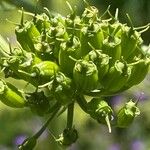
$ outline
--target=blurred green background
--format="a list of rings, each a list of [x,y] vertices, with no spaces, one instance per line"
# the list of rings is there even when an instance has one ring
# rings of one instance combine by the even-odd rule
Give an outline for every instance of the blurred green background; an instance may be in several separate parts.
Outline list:
[[[76,109],[75,113],[74,124],[76,128],[79,132],[79,140],[68,149],[71,150],[137,150],[150,150],[150,92],[150,75],[148,75],[146,79],[139,85],[119,95],[110,98],[110,103],[114,108],[115,110],[119,109],[122,105],[130,99],[133,98],[134,100],[138,99],[141,93],[144,92],[144,93],[139,103],[141,114],[128,129],[113,128],[111,134],[108,133],[108,129],[104,126],[99,124],[93,120],[87,115],[76,105]],[[38,130],[47,117],[41,118],[32,114],[30,110],[26,109],[11,109],[7,107],[0,103],[0,150],[13,150],[17,149],[17,144],[20,144],[26,137],[30,136]],[[42,7],[47,7],[53,13],[60,13],[65,16],[69,11],[69,10],[64,0],[39,0],[38,2],[35,0],[0,0],[0,33],[6,40],[7,36],[15,46],[16,41],[14,32],[15,24],[20,22],[21,14],[17,11],[22,7],[27,11],[35,13],[35,12],[39,12],[39,13],[43,11]],[[100,15],[104,12],[110,4],[110,10],[113,15],[117,7],[119,9],[119,18],[122,23],[128,22],[126,15],[126,13],[129,13],[135,27],[145,25],[150,22],[150,0],[88,0],[89,3],[99,8]],[[58,146],[54,139],[53,134],[58,137],[65,127],[66,119],[66,112],[61,116],[53,120],[49,127],[40,138],[36,147],[35,150],[61,150],[62,148]],[[83,11],[84,5],[82,0],[68,0],[72,6],[76,5],[79,14]],[[150,43],[150,30],[142,34],[145,46]],[[22,87],[22,83],[16,86]]]

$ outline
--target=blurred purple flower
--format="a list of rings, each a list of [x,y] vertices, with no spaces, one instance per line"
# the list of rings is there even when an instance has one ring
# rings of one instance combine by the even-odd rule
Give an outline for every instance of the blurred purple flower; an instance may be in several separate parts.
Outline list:
[[[135,93],[134,94],[135,99],[139,100],[138,99],[140,100],[138,101],[143,101],[149,98],[148,97],[144,92],[137,92]]]
[[[15,145],[19,145],[23,143],[22,142],[28,137],[25,135],[19,135],[17,136],[16,136],[13,142]]]
[[[115,95],[117,96],[113,96],[111,99],[111,104],[114,106],[118,105],[122,100],[124,98],[120,95]]]
[[[131,146],[131,150],[145,150],[145,147],[143,142],[139,140],[136,140],[132,142]]]
[[[114,144],[112,145],[107,149],[110,150],[121,150],[120,147],[120,145],[118,144]]]

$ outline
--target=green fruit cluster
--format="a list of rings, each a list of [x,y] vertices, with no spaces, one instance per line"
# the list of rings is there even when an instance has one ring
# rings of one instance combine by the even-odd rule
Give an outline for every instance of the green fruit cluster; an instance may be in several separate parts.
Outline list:
[[[150,60],[148,56],[141,49],[142,41],[141,34],[132,26],[130,27],[125,24],[120,23],[117,17],[117,12],[115,17],[111,16],[110,18],[105,20],[100,16],[99,17],[98,9],[87,4],[87,6],[81,15],[79,17],[73,9],[70,14],[66,16],[45,14],[35,15],[31,21],[24,21],[23,18],[24,12],[22,12],[22,16],[21,23],[15,29],[16,38],[20,45],[20,48],[11,49],[10,53],[8,57],[3,57],[1,65],[4,69],[5,77],[11,77],[25,80],[35,86],[39,86],[51,81],[54,75],[60,72],[62,73],[73,82],[75,89],[80,93],[94,96],[94,90],[100,91],[99,94],[104,96],[113,95],[128,89],[133,86],[141,82],[145,77],[148,71]]]
[[[22,11],[21,23],[15,27],[16,38],[19,44],[18,48],[10,48],[10,51],[1,50],[2,55],[0,59],[1,70],[4,74],[4,78],[14,78],[18,80],[23,80],[35,87],[35,92],[31,93],[21,92],[13,85],[0,79],[0,89],[1,101],[6,105],[17,108],[28,107],[35,113],[41,116],[46,114],[55,112],[55,109],[60,110],[60,115],[64,110],[68,109],[68,118],[69,125],[63,133],[63,137],[60,142],[63,145],[69,145],[76,141],[77,136],[70,141],[72,134],[77,135],[76,130],[72,128],[73,114],[73,107],[70,107],[77,101],[83,110],[100,123],[107,124],[111,133],[110,122],[113,115],[113,110],[102,97],[112,96],[128,89],[135,85],[139,84],[144,79],[148,72],[150,63],[150,59],[147,53],[142,48],[142,42],[141,33],[146,30],[148,26],[138,28],[134,28],[129,18],[130,26],[120,23],[118,19],[118,10],[116,10],[115,17],[110,14],[109,9],[101,16],[100,16],[97,8],[89,5],[85,0],[84,2],[86,6],[85,9],[81,15],[77,15],[76,11],[67,3],[71,12],[66,16],[54,15],[49,12],[38,14],[30,14],[34,17],[30,20],[24,21],[24,11]],[[118,114],[117,126],[122,127],[126,127],[129,123],[124,123],[126,117],[130,116],[135,116],[137,110],[135,106],[132,105],[133,102],[129,102]],[[84,95],[88,95],[94,98],[89,103],[84,99]],[[107,20],[102,18],[108,16],[110,17]],[[131,119],[126,119],[130,122]]]

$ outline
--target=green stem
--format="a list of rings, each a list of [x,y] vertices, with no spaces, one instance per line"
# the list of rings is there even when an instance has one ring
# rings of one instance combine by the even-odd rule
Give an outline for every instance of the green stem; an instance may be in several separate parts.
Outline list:
[[[59,105],[59,103],[57,102],[48,110],[47,114],[49,114],[55,111],[55,110]]]
[[[48,120],[46,122],[37,133],[32,136],[32,138],[38,139],[45,130],[51,121],[55,116],[60,108],[60,106],[57,106],[55,110]]]
[[[74,103],[72,103],[68,105],[67,119],[67,128],[70,129],[72,128],[73,121],[74,109]]]
[[[84,97],[83,95],[78,95],[76,98],[77,101],[82,110],[87,113],[87,102]]]

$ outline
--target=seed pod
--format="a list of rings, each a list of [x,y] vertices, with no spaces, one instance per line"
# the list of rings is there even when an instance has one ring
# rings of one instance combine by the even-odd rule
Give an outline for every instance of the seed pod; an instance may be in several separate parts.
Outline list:
[[[73,78],[76,85],[76,89],[77,87],[78,92],[82,92],[86,91],[86,92],[96,89],[98,84],[98,71],[96,65],[91,61],[82,60],[78,60],[75,65],[74,67],[73,74]]]
[[[19,150],[33,150],[36,145],[37,141],[37,139],[33,137],[32,138],[28,138],[24,140],[24,141],[20,146],[19,144],[19,148],[18,146]]]
[[[69,40],[68,39],[68,32],[67,34],[65,26],[61,23],[60,23],[56,26],[51,26],[49,32],[47,34],[47,41],[48,43],[52,43],[51,46],[53,46],[53,54],[56,59],[58,59],[59,49],[60,51],[60,46],[61,42]]]
[[[12,69],[10,70],[16,70],[16,72],[19,66],[19,61],[20,63],[19,57],[13,56],[11,57],[9,57],[3,58],[1,65],[1,66],[5,68],[5,72],[7,67],[7,69],[10,68]]]
[[[52,76],[54,76],[55,73],[58,72],[59,68],[57,64],[53,62],[49,61],[42,61],[42,62],[33,66],[32,70],[32,74],[35,74],[35,77],[39,79],[39,83],[42,84],[46,83],[44,82],[49,82]]]
[[[85,57],[86,60],[91,61],[97,66],[98,74],[99,82],[100,80],[100,83],[103,78],[107,73],[109,69],[109,63],[110,57],[107,55],[102,53],[102,50],[93,50],[89,52]]]
[[[132,63],[129,67],[131,68],[131,73],[130,77],[125,85],[125,87],[129,88],[133,86],[134,85],[138,84],[143,81],[149,70],[150,60],[149,58],[145,58],[147,59],[142,59],[135,63],[134,62],[132,66]]]
[[[32,68],[34,65],[41,62],[41,59],[39,58],[34,54],[30,52],[27,52],[23,50],[18,48],[19,49],[14,48],[10,56],[5,58],[3,58],[2,65],[3,68],[6,68],[4,69],[5,77],[12,77],[16,79],[22,79],[35,85],[35,80],[33,79],[31,74]]]
[[[42,116],[46,114],[46,112],[47,114],[50,108],[48,97],[47,97],[43,94],[45,93],[41,91],[41,92],[28,93],[26,97],[27,101],[27,106],[30,107],[32,112],[40,116]]]
[[[69,56],[74,57],[72,58],[78,59],[79,57],[77,56],[80,50],[81,44],[80,46],[80,42],[78,38],[79,37],[73,36],[68,40],[68,41],[61,44],[60,46],[59,57],[59,61],[60,69],[65,73],[68,75],[72,76],[73,72],[73,68],[75,64],[75,61],[70,58]]]
[[[28,64],[24,64],[26,63],[23,64],[19,66],[18,63],[15,67],[12,65],[16,65],[15,64],[8,66],[6,66],[4,70],[5,78],[11,77],[18,80],[19,79],[27,81],[27,82],[32,84],[33,85],[37,87],[38,85],[38,83],[36,79],[35,78],[35,74],[33,73],[31,73],[31,66],[28,66]]]
[[[32,59],[31,66],[30,67],[35,65],[41,62],[42,60],[38,57],[32,53],[31,56],[32,54]]]
[[[36,51],[36,43],[37,45],[40,37],[40,33],[39,32],[33,23],[34,22],[27,22],[24,24],[16,27],[15,32],[17,39],[17,40],[20,44],[24,50],[34,52]]]
[[[65,24],[66,30],[68,34],[69,35],[73,35],[79,37],[80,33],[80,28],[81,30],[82,25],[81,21],[80,16],[77,16],[76,11],[76,10],[72,8],[70,4],[67,2],[67,4],[71,12],[65,19]]]
[[[66,29],[62,23],[60,23],[56,26],[51,26],[50,29],[50,33],[49,31],[50,40],[49,38],[50,41],[48,42],[52,41],[53,38],[65,39],[66,41],[68,39],[68,35],[66,31]],[[58,39],[53,39],[56,40]]]
[[[141,45],[142,41],[141,37],[139,36],[141,36],[137,31],[133,30],[132,26],[131,28],[130,28],[126,26],[122,27],[121,43],[121,45],[122,55],[125,60],[129,57],[130,57],[130,56],[135,50],[137,45]]]
[[[137,45],[137,46],[134,51],[134,52],[129,55],[131,56],[126,59],[126,63],[127,61],[129,65],[131,62],[131,64],[140,60],[141,59],[146,59],[144,58],[148,56],[147,55],[143,53],[143,52],[140,45]]]
[[[82,25],[81,20],[79,16],[74,16],[73,20],[72,18],[71,20],[72,16],[67,16],[65,20],[66,28],[66,32],[67,30],[68,35],[73,35],[78,37],[79,39],[80,35],[80,31],[83,26],[83,23]]]
[[[115,66],[112,66],[109,70],[109,71],[103,79],[102,82],[102,84],[107,94],[108,90],[110,92],[116,92],[118,91],[125,85],[131,74],[131,69],[126,65],[128,64],[118,61],[116,61],[114,65]]]
[[[50,26],[51,26],[49,17],[44,13],[43,13],[39,15],[37,15],[36,14],[35,19],[34,23],[39,32],[41,33],[45,30],[49,30]]]
[[[65,106],[71,103],[73,99],[74,93],[74,87],[73,87],[74,85],[72,84],[72,80],[64,75],[63,73],[59,72],[54,76],[52,83],[51,81],[48,85],[49,94],[51,95],[52,94],[57,101],[62,105]]]
[[[26,103],[22,95],[18,90],[16,87],[11,84],[7,82],[8,83],[4,82],[6,81],[0,80],[0,94],[1,96],[0,101],[4,103],[5,105],[15,108],[21,108],[26,106]]]
[[[98,20],[98,12],[99,12],[97,8],[93,6],[91,6],[86,2],[84,1],[87,6],[84,11],[81,18],[83,23],[86,24],[90,24],[90,23]]]
[[[20,61],[20,63],[18,65],[18,70],[22,70],[27,72],[30,73],[32,69],[33,66],[41,62],[42,60],[35,55],[35,54],[28,52],[29,53],[25,53],[17,59],[21,60]]]
[[[108,28],[107,36],[112,36],[113,37],[114,36],[120,39],[122,34],[122,29],[124,26],[125,25],[121,24],[118,20],[116,21],[112,24],[109,23],[107,24]],[[103,26],[102,25],[102,27],[103,27]]]
[[[128,127],[130,124],[131,126],[131,124],[136,116],[140,114],[140,110],[139,109],[136,105],[136,103],[131,100],[129,102],[128,101],[124,107],[120,109],[117,115],[117,127],[124,128]]]
[[[28,73],[31,67],[37,63],[41,62],[41,59],[37,57],[34,53],[28,52],[25,51],[20,48],[14,48],[12,51],[12,52],[9,57],[7,57],[3,58],[3,62],[2,63],[3,67],[9,67],[13,70],[17,70],[16,71],[20,69],[23,70],[25,70],[27,67]]]
[[[106,124],[107,124],[109,131],[110,133],[111,131],[110,121],[112,118],[113,112],[111,108],[107,103],[107,102],[101,99],[99,99],[93,98],[89,103],[88,101],[87,108],[88,112],[92,118],[96,119],[99,123]]]
[[[77,130],[73,128],[71,129],[68,128],[67,130],[66,128],[60,136],[59,139],[55,140],[62,146],[66,146],[67,147],[71,145],[76,142],[78,138],[78,134]]]
[[[100,27],[98,23],[93,23],[95,24],[91,24],[90,26],[84,26],[81,30],[80,37],[81,45],[81,49],[80,56],[85,56],[89,51],[90,53],[91,48],[88,44],[88,43],[92,43],[93,47],[96,49],[101,49],[102,47],[103,42],[104,38],[103,32]]]
[[[108,36],[110,37],[106,38],[103,42],[103,46],[102,47],[103,53],[108,54],[106,55],[110,55],[108,56],[112,58],[111,60],[110,58],[110,63],[108,63],[112,66],[115,62],[115,61],[120,60],[121,54],[121,45],[120,47],[121,40],[119,38],[115,37]]]
[[[48,18],[50,18],[50,22],[53,27],[55,27],[59,25],[60,24],[64,26],[65,26],[65,17],[60,14],[56,14],[58,15],[52,15]]]
[[[100,22],[99,25],[103,33],[104,39],[106,39],[110,34],[109,35],[110,30],[109,32],[109,27],[110,23],[107,21],[102,20],[101,24]]]

